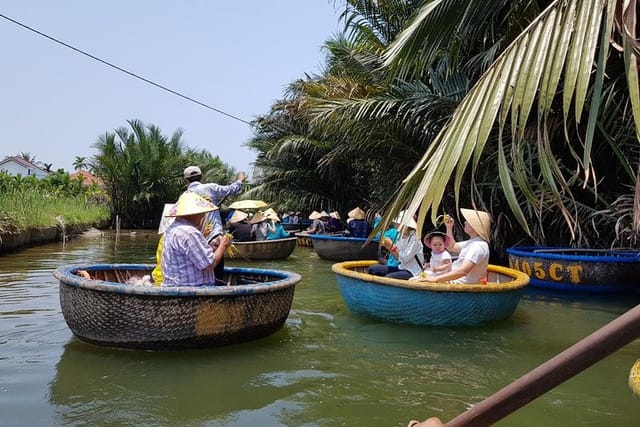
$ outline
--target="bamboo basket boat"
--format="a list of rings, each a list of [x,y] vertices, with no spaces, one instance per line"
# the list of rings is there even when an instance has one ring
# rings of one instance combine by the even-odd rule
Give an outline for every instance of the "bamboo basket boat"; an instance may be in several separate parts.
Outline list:
[[[234,249],[231,254],[224,255],[225,257],[231,259],[254,260],[271,260],[284,259],[290,256],[296,246],[297,241],[297,237],[289,237],[289,238],[269,240],[238,242],[233,242]]]
[[[365,238],[348,237],[333,235],[329,235],[311,234],[309,237],[318,256],[324,259],[335,261],[362,260],[374,260],[378,259],[378,241],[369,241]]]
[[[164,287],[126,284],[133,279],[150,275],[154,265],[138,264],[99,264],[95,265],[75,265],[58,268],[53,274],[60,282],[59,295],[62,312],[67,325],[78,338],[86,342],[109,347],[154,350],[165,350],[219,346],[266,337],[280,329],[288,316],[293,298],[295,286],[301,279],[300,275],[286,271],[240,268],[225,268],[224,280],[229,286],[179,287]],[[78,275],[80,271],[88,272],[89,279]]]
[[[529,277],[522,272],[505,267],[489,265],[487,284],[469,284],[427,283],[383,277],[367,274],[367,268],[376,261],[349,261],[332,265],[332,269],[336,274],[339,291],[349,310],[356,314],[395,323],[420,325],[473,326],[509,318],[514,312],[529,281]]]

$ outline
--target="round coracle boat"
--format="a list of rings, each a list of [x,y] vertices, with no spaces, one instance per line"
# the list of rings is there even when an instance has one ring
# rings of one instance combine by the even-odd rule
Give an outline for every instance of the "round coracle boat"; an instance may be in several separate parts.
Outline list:
[[[507,319],[513,314],[529,281],[529,277],[522,272],[501,266],[489,265],[487,283],[473,284],[428,283],[409,280],[403,280],[371,275],[366,273],[368,267],[376,263],[375,261],[349,261],[332,265],[332,269],[336,274],[339,291],[349,310],[356,314],[379,319],[395,323],[421,325],[478,325],[493,321]]]
[[[528,246],[507,248],[510,267],[521,271],[531,276],[531,286],[544,289],[595,292],[634,292],[640,288],[640,252],[631,250],[581,249],[562,247]]]
[[[360,260],[374,260],[378,259],[378,241],[370,241],[366,238],[347,237],[334,235],[312,234],[309,237],[318,256],[324,259],[335,261]]]
[[[142,283],[150,274],[155,265],[137,264],[99,264],[95,265],[73,265],[56,269],[54,275],[60,282],[59,296],[64,319],[74,335],[86,342],[109,347],[154,350],[197,348],[219,346],[261,338],[272,334],[281,328],[289,314],[293,298],[295,286],[302,278],[299,274],[284,271],[242,268],[226,268],[223,280],[228,286],[178,287],[165,287],[132,283]]]
[[[238,242],[233,242],[233,249],[227,253],[226,257],[231,259],[250,260],[271,260],[284,259],[290,256],[296,246],[297,241],[297,237],[289,237],[289,238],[269,240]]]

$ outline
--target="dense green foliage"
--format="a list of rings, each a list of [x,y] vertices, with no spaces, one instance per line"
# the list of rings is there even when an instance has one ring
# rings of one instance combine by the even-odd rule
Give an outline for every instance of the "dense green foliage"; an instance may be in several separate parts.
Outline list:
[[[184,146],[182,142],[182,133],[179,129],[169,137],[162,134],[160,129],[153,125],[145,126],[141,121],[131,120],[128,128],[122,127],[99,137],[95,145],[98,153],[86,162],[93,173],[104,181],[105,189],[111,200],[111,223],[115,227],[118,220],[121,228],[157,228],[164,204],[175,202],[186,186],[183,177],[183,171],[186,166],[194,164],[202,169],[205,182],[231,183],[235,172],[217,157],[204,150],[197,151]],[[75,158],[79,166],[85,164],[85,158]]]
[[[388,220],[401,209],[419,210],[427,228],[442,212],[456,212],[459,206],[476,206],[493,213],[495,249],[523,243],[551,244],[607,247],[635,245],[633,207],[640,151],[632,114],[635,97],[625,77],[625,58],[622,52],[608,49],[612,8],[603,20],[589,19],[615,3],[591,0],[555,1],[403,1],[345,0],[345,32],[326,42],[327,66],[323,72],[292,83],[284,98],[274,104],[270,112],[256,120],[256,136],[248,145],[257,151],[255,197],[279,201],[283,208],[301,210],[324,209],[345,211],[357,205],[374,210],[385,208]]]
[[[25,230],[30,227],[39,227],[56,226],[62,224],[96,224],[109,219],[109,212],[108,201],[103,191],[95,185],[85,187],[79,179],[70,179],[69,173],[59,170],[42,179],[37,179],[32,176],[25,177],[13,176],[0,172],[0,232]]]

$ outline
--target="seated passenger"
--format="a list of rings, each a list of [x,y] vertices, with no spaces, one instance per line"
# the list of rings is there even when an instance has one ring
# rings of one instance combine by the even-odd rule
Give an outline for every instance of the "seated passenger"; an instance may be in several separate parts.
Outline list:
[[[266,237],[267,240],[272,240],[281,239],[285,238],[290,237],[289,233],[285,231],[276,212],[271,209],[266,211],[266,220],[269,226],[268,227],[269,230]]]
[[[427,273],[434,274],[438,274],[447,272],[451,270],[452,260],[450,253],[446,249],[449,242],[448,236],[443,232],[436,230],[429,233],[424,237],[423,242],[431,251],[430,261],[425,266]]]
[[[263,211],[258,211],[253,217],[250,221],[252,225],[252,236],[255,241],[259,241],[266,240],[268,234],[271,230],[269,225],[266,221],[267,219]]]
[[[367,238],[370,233],[372,229],[370,225],[365,218],[365,212],[359,207],[357,207],[348,212],[347,229],[344,234],[348,237]]]
[[[424,262],[423,247],[422,243],[416,232],[417,224],[413,218],[404,219],[405,211],[403,211],[392,221],[398,225],[398,236],[395,244],[390,237],[384,237],[382,244],[389,252],[389,256],[394,258],[398,263],[397,267],[374,265],[368,269],[369,274],[382,275],[393,278],[400,279],[409,279],[421,273]]]
[[[226,249],[231,243],[228,237],[224,234],[220,239],[220,244],[214,251],[208,243],[201,231],[200,226],[206,213],[215,210],[216,206],[195,193],[187,190],[180,197],[174,207],[170,209],[168,216],[172,216],[176,218],[172,224],[168,226],[164,234],[161,255],[161,266],[164,279],[161,286],[194,286],[215,285],[216,281],[214,270],[222,258]]]
[[[487,212],[470,209],[460,209],[465,220],[464,231],[471,238],[457,243],[453,237],[453,231],[454,221],[452,217],[447,217],[445,221],[447,236],[450,240],[447,247],[450,252],[459,254],[450,271],[442,274],[432,274],[420,279],[421,281],[434,282],[467,283],[481,283],[486,280],[487,270],[490,254],[489,249],[491,218]]]
[[[235,241],[242,242],[251,241],[251,224],[249,223],[248,214],[240,210],[235,210],[233,214],[229,220],[229,232],[234,236],[233,239]]]
[[[325,234],[326,231],[324,223],[321,219],[321,215],[318,211],[313,211],[309,216],[309,220],[313,220],[311,224],[305,231],[306,233],[311,234]]]
[[[336,211],[329,213],[329,217],[327,225],[327,230],[329,233],[333,233],[340,232],[343,230],[343,226],[340,215],[337,211]]]

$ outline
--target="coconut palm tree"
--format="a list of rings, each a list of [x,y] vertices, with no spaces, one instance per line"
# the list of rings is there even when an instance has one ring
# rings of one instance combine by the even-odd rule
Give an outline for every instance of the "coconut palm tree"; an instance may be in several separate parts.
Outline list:
[[[309,207],[329,209],[346,210],[358,205],[377,207],[393,193],[397,181],[407,174],[425,148],[413,127],[399,126],[392,120],[387,120],[386,112],[395,108],[393,96],[388,95],[388,74],[382,67],[382,52],[418,6],[402,1],[380,2],[364,0],[348,2],[343,17],[349,29],[347,35],[335,37],[327,42],[325,47],[328,53],[326,70],[319,76],[309,76],[290,85],[285,98],[274,105],[270,113],[256,120],[257,137],[248,144],[259,153],[255,163],[257,171],[257,185],[252,191],[254,195],[273,200],[283,200],[286,208],[301,209]],[[414,85],[394,88],[410,96],[416,93]],[[363,100],[369,104],[363,106],[357,102]],[[373,112],[374,117],[366,117]]]
[[[73,163],[74,170],[78,171],[82,170],[88,166],[87,162],[87,158],[83,156],[76,156]]]
[[[592,224],[596,232],[604,217],[618,228],[626,228],[617,222],[622,215],[630,219],[628,199],[639,192],[636,172],[638,163],[637,148],[640,111],[638,92],[635,1],[623,2],[600,0],[568,0],[551,2],[500,51],[462,101],[447,124],[434,138],[420,161],[406,178],[386,217],[387,221],[402,208],[418,211],[422,220],[429,214],[431,221],[435,221],[447,192],[452,190],[457,205],[462,197],[478,207],[491,211],[493,207],[480,198],[486,179],[478,179],[488,168],[497,173],[505,204],[498,209],[508,209],[521,228],[539,240],[546,238],[541,232],[551,216],[562,219],[572,239],[578,243],[584,243],[583,224]],[[430,43],[454,29],[463,29],[465,22],[460,16],[478,16],[478,10],[498,2],[483,2],[427,1],[411,24],[392,44],[386,54],[386,65],[391,67],[397,76],[420,76],[437,53]],[[450,8],[460,8],[460,14],[453,13],[453,20],[442,26],[433,26],[433,20]],[[612,176],[630,184],[626,194],[616,194],[612,189]],[[631,224],[636,231],[639,223],[636,207]],[[607,159],[597,158],[596,154],[607,154]],[[422,60],[409,61],[416,56]]]
[[[169,137],[164,137],[158,127],[151,125],[146,126],[138,120],[131,120],[127,122],[131,128],[122,127],[117,129],[112,133],[107,132],[99,138],[95,145],[99,153],[91,159],[90,166],[103,181],[112,201],[112,219],[119,218],[123,228],[151,228],[157,226],[164,204],[175,201],[183,189],[181,172],[185,166],[186,161],[183,155],[182,132],[179,130]]]

